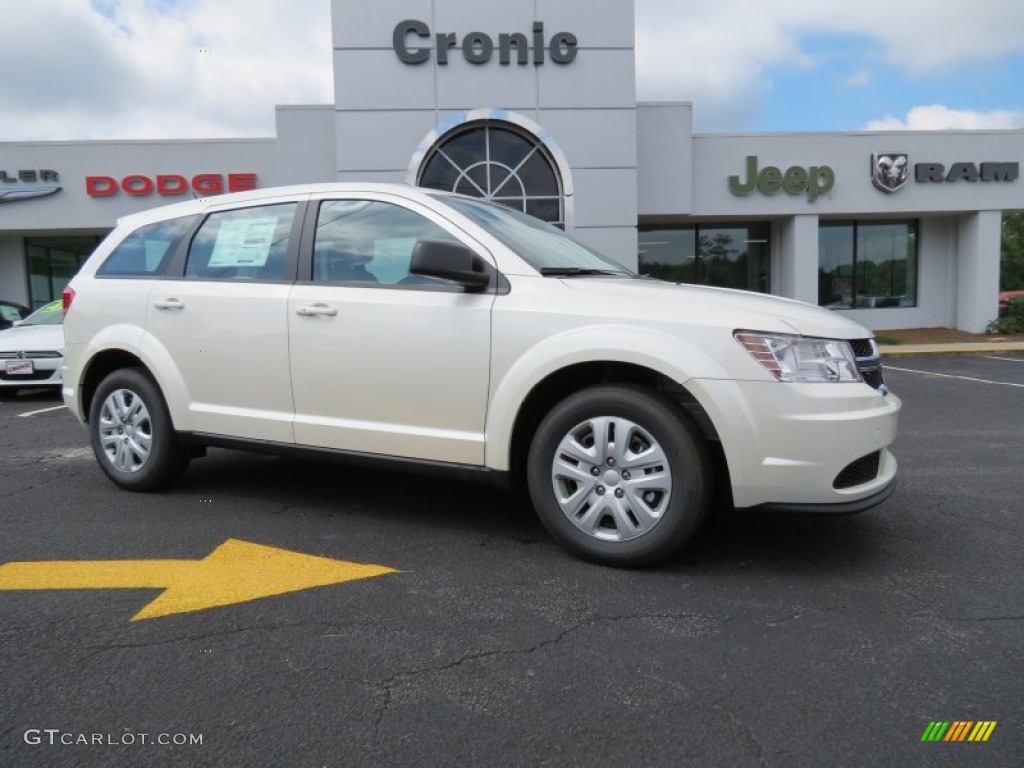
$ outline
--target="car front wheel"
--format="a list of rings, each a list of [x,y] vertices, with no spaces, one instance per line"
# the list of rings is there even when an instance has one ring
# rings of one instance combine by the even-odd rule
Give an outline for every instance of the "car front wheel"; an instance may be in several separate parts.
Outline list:
[[[113,371],[100,383],[91,402],[89,424],[92,447],[102,470],[117,486],[134,491],[148,491],[158,489],[179,477],[188,464],[188,454],[178,443],[165,402],[158,388],[149,376],[136,368]]]
[[[709,506],[712,487],[711,464],[704,439],[686,413],[676,403],[652,390],[630,385],[598,386],[573,394],[554,407],[542,421],[531,443],[527,468],[528,485],[533,503],[543,524],[558,541],[580,558],[608,565],[639,566],[657,563],[677,553],[699,528]]]

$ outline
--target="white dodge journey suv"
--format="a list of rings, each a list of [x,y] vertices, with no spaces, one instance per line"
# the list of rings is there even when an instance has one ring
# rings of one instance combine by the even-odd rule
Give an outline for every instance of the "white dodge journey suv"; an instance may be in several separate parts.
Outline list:
[[[792,300],[738,291],[671,284],[639,276],[538,220],[480,200],[398,185],[324,184],[260,190],[182,203],[122,218],[65,290],[64,400],[88,430],[99,466],[121,488],[148,492],[172,482],[208,445],[274,452],[313,451],[384,464],[477,474],[527,486],[538,516],[556,540],[580,557],[609,564],[642,566],[678,552],[703,520],[715,488],[734,506],[852,513],[880,503],[893,491],[897,464],[890,450],[901,402],[883,384],[877,347],[869,330],[837,314]]]

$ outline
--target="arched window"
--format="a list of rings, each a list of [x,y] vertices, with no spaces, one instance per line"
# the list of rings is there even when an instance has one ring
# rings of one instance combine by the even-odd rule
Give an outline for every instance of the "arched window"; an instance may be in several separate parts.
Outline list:
[[[565,221],[562,183],[554,162],[543,143],[512,125],[490,121],[465,124],[441,137],[428,151],[420,168],[418,185],[487,199],[529,214],[562,227]]]

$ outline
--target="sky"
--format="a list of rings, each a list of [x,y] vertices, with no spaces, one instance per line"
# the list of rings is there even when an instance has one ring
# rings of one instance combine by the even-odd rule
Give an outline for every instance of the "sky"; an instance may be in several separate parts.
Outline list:
[[[637,100],[693,101],[696,132],[760,132],[1024,128],[1024,3],[1019,0],[636,0]],[[0,0],[0,141],[273,136],[275,104],[333,104],[329,0]]]

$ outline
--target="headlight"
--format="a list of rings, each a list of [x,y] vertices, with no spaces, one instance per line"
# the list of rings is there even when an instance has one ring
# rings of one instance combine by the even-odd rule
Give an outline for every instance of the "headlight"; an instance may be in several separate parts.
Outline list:
[[[775,376],[779,381],[804,383],[815,382],[851,382],[862,381],[850,343],[844,340],[805,337],[801,336],[745,331],[735,331],[734,337],[754,359]]]

